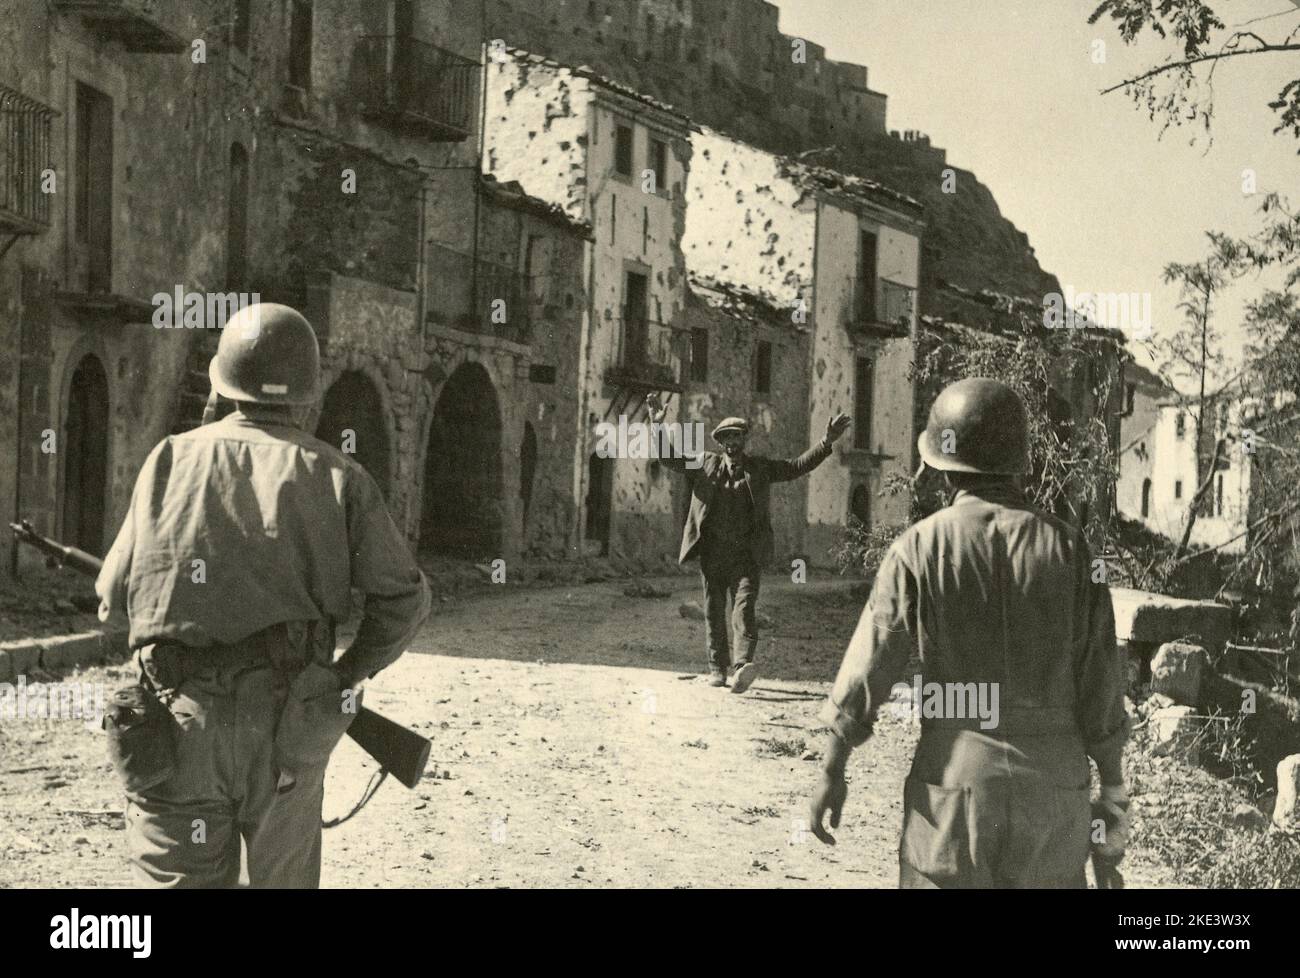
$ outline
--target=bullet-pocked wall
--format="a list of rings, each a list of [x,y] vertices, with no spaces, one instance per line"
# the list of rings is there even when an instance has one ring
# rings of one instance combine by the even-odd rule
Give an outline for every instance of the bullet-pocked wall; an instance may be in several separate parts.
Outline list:
[[[21,98],[48,109],[47,122],[5,129],[10,151],[24,166],[8,177],[30,194],[20,207],[44,212],[35,222],[12,210],[0,214],[0,241],[21,231],[0,261],[0,342],[11,354],[0,358],[0,450],[16,464],[0,466],[0,505],[11,519],[28,518],[46,534],[69,536],[85,548],[102,554],[116,533],[141,462],[167,432],[193,331],[154,328],[150,299],[157,292],[205,291],[221,284],[224,174],[223,69],[206,32],[211,4],[185,0],[133,15],[119,30],[91,28],[77,12],[61,13],[53,5],[4,0],[0,4],[0,85],[9,90],[5,117]],[[0,541],[0,576],[11,569],[11,538]],[[166,43],[167,50],[140,50],[149,30]],[[184,144],[188,151],[179,159],[174,147]]]
[[[881,493],[890,474],[906,475],[911,471],[914,448],[912,369],[917,310],[915,301],[901,306],[906,312],[900,335],[892,338],[874,327],[887,316],[883,309],[887,288],[916,290],[919,284],[920,228],[891,226],[889,215],[822,199],[818,207],[817,282],[809,416],[810,435],[821,433],[836,412],[853,416],[853,427],[837,445],[835,455],[809,477],[807,547],[818,562],[825,562],[851,515],[873,527],[907,522],[909,499]],[[862,290],[872,290],[871,306],[864,305]]]
[[[694,135],[695,154],[684,248],[692,274],[764,297],[793,321],[815,331],[802,363],[807,379],[807,397],[799,402],[805,444],[819,441],[835,412],[854,416],[854,426],[837,445],[834,455],[810,475],[806,488],[808,532],[802,542],[813,563],[825,564],[851,514],[870,525],[904,522],[908,516],[906,499],[880,495],[889,473],[907,473],[912,459],[913,346],[922,226],[919,206],[900,198],[900,212],[870,201],[872,194],[888,200],[901,197],[871,183],[822,170],[815,172],[707,129]],[[893,324],[893,338],[874,321],[878,306],[880,320],[904,313],[905,322]],[[831,192],[841,183],[846,193]]]
[[[690,164],[689,121],[664,107],[581,71],[517,51],[489,65],[485,139],[486,164],[503,180],[518,180],[527,190],[595,228],[587,273],[588,319],[581,346],[580,411],[584,422],[574,476],[583,510],[581,534],[585,551],[620,556],[667,555],[673,548],[673,502],[670,487],[643,458],[598,458],[599,424],[637,413],[645,391],[676,389],[684,368],[684,335],[681,319],[686,286],[680,242],[685,223],[685,191]]]

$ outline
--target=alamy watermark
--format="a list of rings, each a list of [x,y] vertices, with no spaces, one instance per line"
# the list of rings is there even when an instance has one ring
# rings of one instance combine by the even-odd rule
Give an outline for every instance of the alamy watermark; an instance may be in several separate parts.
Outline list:
[[[914,676],[911,684],[900,682],[893,687],[887,709],[893,715],[914,720],[929,719],[977,719],[981,730],[995,729],[999,724],[999,683],[972,682],[962,683],[925,682],[920,674]]]
[[[151,323],[158,329],[169,328],[202,329],[222,328],[233,315],[245,308],[261,303],[260,293],[227,292],[205,293],[185,291],[183,286],[177,285],[172,293],[162,292],[156,293],[151,300],[154,310]]]
[[[95,683],[27,683],[26,676],[19,675],[16,684],[0,683],[0,720],[36,719],[55,720],[82,720],[89,729],[98,729],[102,724],[105,696],[104,685]]]
[[[624,414],[618,418],[618,423],[602,422],[596,425],[597,444],[595,451],[599,458],[640,459],[685,458],[686,467],[694,469],[703,466],[702,452],[706,437],[704,425],[700,422],[629,422]]]
[[[1150,337],[1152,330],[1152,298],[1150,293],[1076,292],[1072,286],[1066,285],[1063,293],[1053,292],[1045,295],[1043,301],[1043,323],[1047,329],[1074,329],[1100,326],[1119,330],[1141,341]]]

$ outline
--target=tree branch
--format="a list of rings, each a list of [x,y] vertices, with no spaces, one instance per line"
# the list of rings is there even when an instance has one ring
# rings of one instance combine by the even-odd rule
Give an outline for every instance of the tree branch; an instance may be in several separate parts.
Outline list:
[[[1118,90],[1125,89],[1159,75],[1182,68],[1188,68],[1201,63],[1229,58],[1263,53],[1300,52],[1300,43],[1287,43],[1285,44],[1271,44],[1246,50],[1228,50],[1167,63],[1109,87],[1101,90],[1100,94],[1104,95]]]

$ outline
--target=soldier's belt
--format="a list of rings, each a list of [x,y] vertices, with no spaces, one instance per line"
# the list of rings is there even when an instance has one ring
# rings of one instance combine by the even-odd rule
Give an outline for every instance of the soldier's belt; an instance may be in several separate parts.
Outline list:
[[[1022,708],[1000,710],[996,725],[990,726],[981,726],[989,722],[979,717],[945,717],[921,718],[921,729],[974,731],[991,735],[1006,734],[1017,734],[1029,736],[1056,735],[1078,735],[1078,726],[1072,710],[1060,708]]]
[[[272,668],[288,673],[296,673],[313,660],[328,664],[333,659],[334,631],[331,623],[324,621],[278,623],[230,644],[220,643],[198,647],[163,641],[140,649],[141,664],[149,677],[158,687],[174,689],[192,676],[211,671],[227,675],[260,668]]]

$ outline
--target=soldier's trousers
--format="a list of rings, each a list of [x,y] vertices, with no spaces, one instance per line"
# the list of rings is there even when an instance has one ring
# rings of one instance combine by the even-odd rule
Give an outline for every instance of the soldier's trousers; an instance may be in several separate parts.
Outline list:
[[[734,661],[753,661],[758,643],[756,609],[760,586],[760,568],[753,559],[747,545],[729,546],[705,546],[701,554],[701,567],[707,635],[707,655],[711,666],[725,671],[734,660],[729,648],[727,625],[730,612],[735,651]]]
[[[1089,765],[1078,734],[996,737],[978,731],[923,728],[911,772],[904,785],[904,818],[900,846],[900,888],[1078,888],[1086,885],[1084,870],[1090,850]]]
[[[313,888],[320,885],[322,786],[329,750],[346,729],[341,721],[319,734],[323,740],[298,753],[291,776],[284,773],[284,749],[277,748],[276,735],[283,719],[292,715],[301,721],[305,712],[286,713],[286,704],[292,695],[298,703],[304,687],[324,704],[336,704],[340,695],[336,675],[318,660],[292,670],[270,665],[221,665],[200,669],[160,695],[174,721],[175,767],[172,777],[143,792],[129,792],[126,810],[126,847],[139,886],[184,888],[231,887],[240,882],[241,840],[246,848],[248,883],[253,887]],[[140,664],[146,676],[150,671],[147,659]]]

